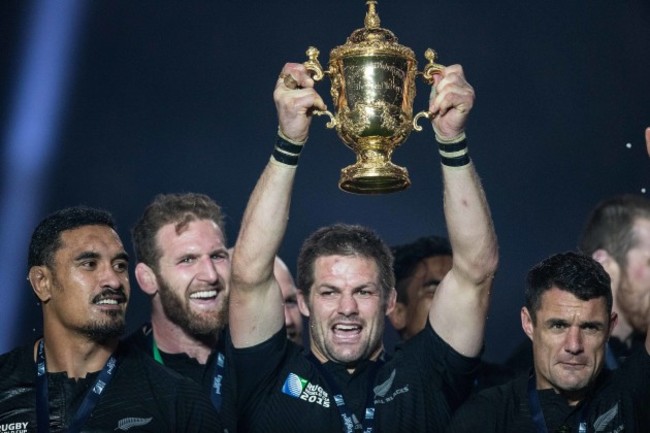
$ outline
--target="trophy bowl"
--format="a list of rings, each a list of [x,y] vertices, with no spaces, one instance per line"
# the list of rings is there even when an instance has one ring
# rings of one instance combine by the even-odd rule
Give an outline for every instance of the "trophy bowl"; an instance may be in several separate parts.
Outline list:
[[[392,152],[407,139],[413,129],[421,130],[417,123],[420,117],[431,117],[425,110],[413,117],[413,103],[416,92],[415,85],[416,75],[421,74],[428,83],[433,84],[433,76],[444,67],[435,63],[436,53],[428,48],[424,55],[429,61],[422,73],[417,72],[417,62],[411,49],[399,44],[392,31],[379,27],[380,21],[376,11],[376,1],[369,0],[363,28],[355,30],[348,38],[346,43],[331,50],[328,69],[324,71],[318,59],[319,51],[314,46],[307,49],[308,60],[304,63],[316,82],[329,75],[331,82],[331,94],[336,114],[326,111],[314,111],[315,115],[326,115],[330,117],[329,128],[335,128],[340,138],[356,155],[356,163],[342,169],[338,186],[344,191],[361,194],[377,194],[395,192],[409,187],[411,183],[406,169],[391,162]]]

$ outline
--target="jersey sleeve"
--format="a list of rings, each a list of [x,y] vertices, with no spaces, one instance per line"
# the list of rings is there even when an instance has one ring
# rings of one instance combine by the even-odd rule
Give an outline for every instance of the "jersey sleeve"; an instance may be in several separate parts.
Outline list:
[[[446,397],[451,411],[455,410],[469,395],[473,387],[479,371],[480,363],[480,357],[472,358],[461,355],[442,339],[433,329],[428,322],[423,330],[403,345],[403,355],[406,360],[413,359],[406,364],[414,363],[420,372],[428,372],[427,379],[432,385],[442,389]],[[398,348],[396,355],[400,354]]]
[[[245,409],[247,403],[256,400],[255,396],[266,383],[275,379],[288,353],[290,344],[286,337],[286,330],[283,326],[276,334],[266,341],[254,346],[240,349],[232,347],[228,347],[233,360],[233,367],[237,388],[237,406],[240,412]]]

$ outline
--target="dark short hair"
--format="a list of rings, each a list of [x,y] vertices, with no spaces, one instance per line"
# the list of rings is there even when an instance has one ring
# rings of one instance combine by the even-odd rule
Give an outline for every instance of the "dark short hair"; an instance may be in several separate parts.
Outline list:
[[[397,301],[407,305],[408,302],[408,296],[405,285],[400,283],[407,278],[411,277],[420,262],[426,258],[440,256],[452,256],[452,250],[448,239],[440,236],[428,236],[421,237],[410,243],[394,246],[391,249],[394,259],[393,269],[395,278],[397,293]]]
[[[116,229],[116,224],[111,214],[105,210],[82,206],[76,206],[59,210],[52,213],[43,219],[33,231],[29,247],[28,256],[28,268],[35,266],[52,266],[55,253],[62,246],[61,233],[68,230],[72,230],[84,226],[97,225],[106,226],[114,230]]]
[[[159,194],[154,199],[145,209],[142,215],[132,230],[132,239],[137,261],[144,263],[153,269],[158,271],[158,262],[162,254],[156,243],[156,235],[163,226],[171,223],[175,224],[177,233],[181,232],[190,222],[203,219],[212,220],[220,227],[226,243],[224,216],[219,205],[206,195],[197,193],[174,193],[172,194]]]
[[[388,246],[383,242],[375,232],[368,228],[358,225],[337,224],[321,228],[309,236],[304,242],[299,253],[297,269],[297,286],[307,297],[314,282],[314,264],[317,258],[324,256],[338,255],[347,256],[358,256],[374,260],[377,266],[383,297],[385,301],[394,285],[394,277],[392,269],[393,257]]]
[[[591,212],[584,229],[579,244],[579,248],[584,254],[591,255],[598,249],[602,249],[608,252],[616,261],[619,265],[623,266],[627,264],[626,255],[629,250],[637,245],[638,241],[633,229],[635,220],[639,218],[650,219],[650,200],[642,196],[631,194],[624,194],[601,201]]]
[[[551,256],[534,266],[528,273],[525,294],[525,305],[529,312],[534,324],[536,313],[541,307],[541,296],[547,291],[555,287],[561,290],[569,292],[582,301],[586,301],[601,297],[605,298],[608,313],[611,314],[613,301],[610,276],[597,261],[586,255],[574,252],[566,252]]]

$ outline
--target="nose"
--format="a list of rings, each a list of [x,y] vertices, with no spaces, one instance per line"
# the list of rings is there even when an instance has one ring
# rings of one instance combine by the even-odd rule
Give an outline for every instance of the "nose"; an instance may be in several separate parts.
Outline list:
[[[197,276],[199,279],[207,282],[213,284],[218,281],[219,275],[216,266],[211,257],[205,257],[200,260],[199,271]]]
[[[347,317],[358,314],[358,304],[353,294],[349,294],[343,293],[340,298],[339,307],[339,313]]]
[[[583,345],[583,341],[582,330],[577,326],[571,326],[566,334],[565,347],[565,351],[566,351],[572,354],[579,354],[584,350]]]
[[[285,323],[286,328],[290,329],[290,328],[294,327],[293,319],[292,316],[289,311],[289,308],[292,308],[285,305],[284,307],[284,311]]]
[[[128,289],[128,271],[118,271],[110,263],[104,266],[100,276],[100,284],[102,288],[108,288],[116,290],[121,288]]]

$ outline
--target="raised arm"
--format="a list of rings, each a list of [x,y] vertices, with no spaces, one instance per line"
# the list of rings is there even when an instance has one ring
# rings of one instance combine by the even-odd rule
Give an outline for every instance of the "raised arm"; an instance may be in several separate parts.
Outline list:
[[[458,65],[446,67],[440,76],[436,78],[435,91],[430,102],[430,111],[435,114],[432,122],[440,148],[444,186],[444,210],[448,233],[453,252],[453,267],[437,289],[429,314],[430,323],[437,333],[458,352],[467,356],[477,356],[482,348],[486,317],[489,304],[489,294],[498,262],[498,245],[488,205],[480,181],[472,163],[468,158],[464,133],[466,120],[474,102],[474,91],[465,79],[462,68]]]
[[[291,195],[299,150],[306,140],[311,119],[310,111],[313,107],[325,110],[325,104],[313,88],[313,82],[303,65],[290,63],[285,65],[275,87],[274,98],[278,114],[280,139],[276,144],[274,155],[267,164],[252,193],[243,217],[240,231],[234,249],[232,261],[230,310],[229,321],[233,343],[236,348],[249,347],[265,341],[278,331],[284,324],[284,308],[280,289],[273,275],[274,260],[284,235],[288,220]],[[284,78],[290,74],[299,88],[288,88]]]

